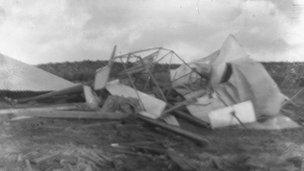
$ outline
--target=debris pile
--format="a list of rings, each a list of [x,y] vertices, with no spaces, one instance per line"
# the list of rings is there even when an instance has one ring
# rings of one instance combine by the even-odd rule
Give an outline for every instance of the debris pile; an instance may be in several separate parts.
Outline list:
[[[282,129],[300,127],[297,123],[281,113],[281,108],[286,104],[293,101],[282,94],[278,87],[261,64],[251,59],[237,42],[231,34],[220,49],[206,57],[189,62],[185,61],[172,50],[160,47],[137,51],[121,55],[115,55],[116,50],[115,46],[107,65],[97,70],[93,81],[86,84],[74,84],[64,80],[62,89],[58,89],[58,85],[51,87],[51,82],[57,82],[54,77],[43,73],[45,77],[42,81],[32,77],[25,81],[27,88],[23,89],[21,81],[15,90],[50,91],[37,95],[19,98],[4,97],[1,103],[6,103],[8,107],[0,110],[2,120],[20,121],[32,117],[112,120],[124,120],[132,117],[175,134],[186,138],[203,147],[210,145],[210,141],[201,134],[183,128],[183,121],[207,129],[226,128],[232,126],[239,126],[246,129]],[[243,162],[249,165],[242,165],[243,168],[265,166],[256,166],[251,159],[236,157],[229,158],[214,156],[206,153],[191,159],[183,156],[169,146],[162,144],[156,148],[149,146],[134,145],[130,146],[118,143],[112,143],[111,148],[122,153],[141,155],[148,158],[152,155],[161,156],[171,160],[183,170],[211,169],[226,170],[230,167],[234,168],[234,162]],[[47,166],[49,162],[56,160],[63,169],[78,170],[97,170],[101,168],[118,166],[114,159],[116,157],[94,148],[89,149],[77,147],[67,148],[57,147],[57,151],[46,151],[44,156],[40,157],[34,154],[29,154],[24,161],[28,168],[32,167],[30,163]],[[38,89],[40,84],[48,85],[47,87]],[[32,73],[37,71],[27,66]],[[119,64],[120,68],[115,68],[115,64]],[[51,76],[52,80],[47,79]]]

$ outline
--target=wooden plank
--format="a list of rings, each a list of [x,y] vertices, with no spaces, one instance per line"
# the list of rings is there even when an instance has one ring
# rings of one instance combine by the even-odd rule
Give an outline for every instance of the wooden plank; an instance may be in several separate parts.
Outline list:
[[[205,128],[210,128],[210,124],[204,121],[186,113],[179,110],[179,108],[180,108],[191,103],[197,102],[196,101],[196,99],[190,99],[192,100],[187,100],[183,102],[179,103],[175,105],[167,104],[170,108],[166,110],[163,112],[161,117],[159,118],[164,118],[170,114],[188,121],[193,124],[198,125],[196,126],[201,126]]]
[[[20,103],[24,103],[30,101],[39,100],[52,97],[60,95],[64,95],[69,94],[80,92],[83,90],[83,85],[81,84],[79,84],[71,87],[56,91],[54,91],[44,94],[32,97],[20,99],[17,99],[17,102]]]
[[[193,124],[199,126],[206,128],[210,128],[210,124],[193,116],[181,111],[176,110],[173,112],[171,113],[177,117],[181,118],[188,121]]]
[[[18,108],[4,109],[0,110],[0,115],[6,115],[10,117],[8,118],[35,117],[56,118],[75,118],[82,119],[80,118],[87,119],[121,119],[127,117],[128,115],[124,113],[116,112],[104,112],[99,110],[97,111],[88,110],[88,108],[87,104],[83,103],[81,104],[76,104],[58,105],[41,107],[25,108]]]
[[[210,143],[208,141],[199,135],[188,131],[186,130],[184,130],[179,127],[172,126],[162,122],[152,119],[146,117],[139,114],[138,113],[137,117],[153,125],[158,126],[162,128],[172,132],[176,134],[180,135],[194,141],[195,142],[202,146],[206,146]]]
[[[100,90],[104,88],[105,88],[107,82],[108,82],[111,70],[113,64],[116,51],[116,44],[113,49],[112,53],[107,65],[103,67],[98,69],[96,72],[94,82],[94,90]]]
[[[67,110],[89,110],[89,108],[87,104],[83,103],[72,103],[70,104],[59,105],[43,106],[38,107],[24,108],[17,108],[1,109],[0,111],[0,115],[11,114],[16,114],[23,113],[27,112],[28,113],[39,111],[50,111]]]
[[[47,160],[53,159],[54,158],[58,156],[59,155],[61,155],[61,152],[55,152],[55,153],[47,155],[37,158],[33,159],[32,162],[38,164]]]
[[[27,111],[19,113],[13,113],[9,114],[13,117],[22,116],[38,117],[51,118],[65,118],[84,119],[121,119],[127,117],[127,115],[123,113],[104,112],[100,111],[71,111],[51,110],[47,110],[43,111],[41,110],[39,111],[35,111],[29,112]]]
[[[157,155],[163,155],[167,152],[163,149],[157,148],[144,146],[138,145],[133,145],[128,147],[137,150],[135,151],[145,152],[152,153],[150,154]]]
[[[169,105],[170,108],[166,110],[161,114],[164,115],[173,111],[177,111],[176,110],[181,108],[187,105],[189,105],[195,103],[197,100],[195,98],[191,98],[193,99],[186,100],[182,102],[178,103],[174,105]]]
[[[94,92],[90,86],[85,86],[84,84],[83,89],[84,95],[87,105],[92,109],[97,109],[95,110],[99,109],[100,100],[97,96],[95,92]]]

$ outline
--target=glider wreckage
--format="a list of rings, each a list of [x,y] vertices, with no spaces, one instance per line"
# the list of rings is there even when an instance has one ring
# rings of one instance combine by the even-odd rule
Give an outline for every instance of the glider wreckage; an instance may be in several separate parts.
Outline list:
[[[132,115],[155,126],[160,127],[205,145],[209,142],[201,136],[181,128],[179,122],[183,120],[205,128],[213,129],[235,125],[247,129],[281,129],[299,127],[299,125],[286,116],[280,114],[280,110],[289,99],[281,93],[276,84],[261,64],[250,58],[231,34],[224,42],[220,49],[206,57],[197,59],[187,63],[173,51],[160,47],[147,49],[116,56],[116,45],[114,48],[107,65],[97,70],[94,81],[87,84],[76,84],[44,74],[43,78],[47,81],[35,80],[39,77],[35,76],[27,80],[27,88],[19,87],[11,91],[22,90],[46,92],[21,98],[4,98],[10,106],[0,110],[0,114],[14,120],[23,119],[29,117],[72,118],[105,119],[121,119]],[[37,74],[38,70],[27,67],[20,67],[27,71],[31,70],[30,75]],[[44,84],[46,88],[39,88],[39,84]],[[53,79],[51,83],[47,78]],[[52,87],[54,83],[59,84]]]

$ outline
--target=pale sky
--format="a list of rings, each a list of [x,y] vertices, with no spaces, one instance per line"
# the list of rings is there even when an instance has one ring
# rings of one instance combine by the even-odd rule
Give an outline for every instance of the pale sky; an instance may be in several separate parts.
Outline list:
[[[145,48],[162,46],[174,50],[181,56],[188,60],[203,57],[218,49],[229,34],[234,34],[249,54],[255,59],[265,61],[304,61],[304,17],[302,9],[304,4],[301,0],[181,0],[59,0],[0,0],[0,52],[27,63],[34,64],[50,62],[77,61],[86,59],[95,60],[99,59],[104,60],[108,59],[114,44],[118,45],[118,53],[123,53],[133,50],[137,50]]]

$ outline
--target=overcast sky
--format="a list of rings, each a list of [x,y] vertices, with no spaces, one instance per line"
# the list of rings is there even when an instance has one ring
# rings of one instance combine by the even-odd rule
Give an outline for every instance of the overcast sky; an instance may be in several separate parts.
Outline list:
[[[174,50],[188,60],[205,56],[219,48],[226,37],[232,32],[242,45],[255,59],[271,61],[276,60],[304,61],[304,16],[302,10],[304,2],[289,0],[165,0],[54,0],[0,0],[0,52],[7,55],[31,64],[62,61],[73,61],[87,59],[95,60],[100,59],[108,59],[114,44],[118,44],[118,52],[121,53],[156,46],[162,46]]]

